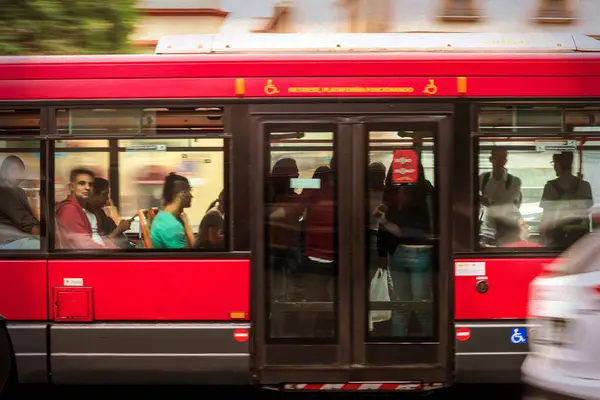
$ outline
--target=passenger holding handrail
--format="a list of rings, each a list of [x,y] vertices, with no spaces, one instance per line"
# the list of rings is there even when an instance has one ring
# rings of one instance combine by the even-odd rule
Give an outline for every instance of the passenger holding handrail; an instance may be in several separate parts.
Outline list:
[[[184,224],[181,216],[185,208],[189,208],[193,197],[191,193],[191,186],[187,178],[171,173],[165,179],[163,190],[163,197],[164,205],[163,209],[158,212],[152,223],[151,230],[151,239],[153,247],[157,249],[180,249],[190,247],[186,236]]]
[[[428,243],[427,238],[433,235],[432,217],[428,201],[433,189],[430,183],[422,177],[418,182],[398,186],[392,184],[391,169],[386,178],[386,189],[384,197],[384,205],[381,209],[381,217],[378,238],[378,245],[381,267],[386,268],[388,264],[393,285],[392,292],[394,301],[421,301],[432,300],[432,283],[434,255],[433,246]],[[405,337],[408,333],[409,312],[406,308],[402,307],[392,312],[392,335],[396,337]],[[432,310],[416,310],[415,313],[420,323],[423,336],[433,336],[433,321]]]

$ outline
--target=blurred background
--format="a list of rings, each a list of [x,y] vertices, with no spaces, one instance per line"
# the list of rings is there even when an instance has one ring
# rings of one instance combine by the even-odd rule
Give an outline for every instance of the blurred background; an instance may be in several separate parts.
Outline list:
[[[0,55],[80,54],[131,53],[152,53],[159,38],[165,35],[213,33],[371,33],[394,32],[538,32],[542,31],[580,33],[600,39],[600,1],[596,0],[285,0],[106,0],[102,1],[80,0],[61,1],[49,0],[0,0]]]

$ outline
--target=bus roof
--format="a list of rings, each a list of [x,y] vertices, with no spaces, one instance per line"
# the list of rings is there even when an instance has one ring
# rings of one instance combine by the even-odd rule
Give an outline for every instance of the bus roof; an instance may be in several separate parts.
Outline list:
[[[223,53],[235,54],[244,53],[312,53],[333,52],[337,53],[356,52],[474,52],[496,53],[501,52],[600,52],[600,41],[582,34],[555,33],[376,33],[374,34],[244,34],[234,35],[212,34],[166,36],[160,39],[155,50],[155,54],[200,54]]]

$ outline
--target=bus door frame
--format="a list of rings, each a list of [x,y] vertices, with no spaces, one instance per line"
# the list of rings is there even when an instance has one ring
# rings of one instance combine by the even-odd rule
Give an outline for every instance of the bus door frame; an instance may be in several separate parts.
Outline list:
[[[284,383],[340,383],[362,381],[392,381],[394,376],[402,376],[404,380],[451,384],[453,373],[452,307],[453,303],[453,266],[451,248],[451,187],[453,147],[452,123],[453,103],[357,103],[343,104],[323,103],[301,104],[280,104],[256,104],[249,107],[251,125],[250,152],[251,207],[252,295],[252,364],[253,380],[264,385],[276,385]],[[440,275],[438,279],[440,320],[438,362],[434,364],[374,365],[368,363],[367,347],[403,346],[408,343],[367,343],[363,316],[366,311],[366,276],[364,272],[365,180],[368,149],[367,123],[398,123],[437,124],[436,161],[443,192],[439,193]],[[266,293],[265,220],[264,188],[266,183],[265,169],[267,148],[264,135],[269,124],[322,124],[337,125],[334,147],[339,171],[337,187],[338,197],[338,243],[339,265],[347,268],[339,268],[337,277],[338,325],[338,342],[333,345],[321,344],[309,345],[268,343]],[[321,352],[334,357],[333,361],[319,364],[310,358]],[[354,198],[350,201],[339,201],[349,194]],[[303,359],[311,359],[311,363],[293,363]],[[446,168],[438,166],[441,160]]]

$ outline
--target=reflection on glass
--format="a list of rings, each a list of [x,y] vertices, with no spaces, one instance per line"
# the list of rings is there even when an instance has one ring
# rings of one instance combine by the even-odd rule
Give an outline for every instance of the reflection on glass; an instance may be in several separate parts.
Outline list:
[[[40,133],[40,109],[0,109],[0,135],[35,135]],[[23,141],[18,147],[29,147],[27,146],[23,146]],[[6,146],[7,141],[3,143],[6,145],[1,147],[12,147],[10,146]]]
[[[335,166],[332,162],[333,132],[304,132],[306,127],[298,125],[299,133],[271,133],[268,138],[271,150],[266,203],[266,251],[268,266],[268,306],[270,313],[269,334],[271,339],[309,338],[333,338],[335,334],[335,281],[337,266],[335,257],[336,215],[336,175]]]
[[[367,229],[367,268],[370,302],[367,318],[369,337],[373,340],[395,339],[400,340],[433,340],[435,336],[435,302],[434,277],[436,269],[437,239],[437,220],[435,210],[434,168],[433,133],[408,131],[396,132],[383,132],[374,130],[369,134],[370,144],[369,163],[367,173],[367,199],[366,203]],[[405,184],[392,184],[392,166],[394,149],[414,149],[419,157],[417,182]]]
[[[162,149],[156,147],[156,142],[137,140],[135,146],[155,146],[154,149],[138,150],[131,144],[119,152],[119,164],[126,167],[119,170],[120,190],[120,209],[124,216],[134,216],[139,209],[158,208],[162,207],[162,194],[164,179],[169,173],[174,172],[187,178],[191,186],[194,198],[192,204],[186,211],[191,226],[194,232],[198,232],[201,221],[207,212],[210,205],[217,199],[224,186],[224,151],[169,151],[167,145]],[[206,139],[208,143],[214,139]],[[118,146],[123,146],[122,140]]]
[[[198,134],[211,133],[223,133],[222,108],[176,108],[86,108],[58,109],[56,120],[58,132],[64,134],[103,134],[110,133],[131,134],[139,132],[152,133],[179,134],[194,133]]]
[[[479,208],[480,222],[479,241],[482,247],[531,247],[548,246],[566,248],[582,234],[592,229],[590,214],[596,200],[600,197],[598,179],[598,138],[587,138],[586,142],[553,136],[532,138],[502,137],[480,138],[479,151],[479,186],[480,204]],[[576,220],[581,221],[565,231],[560,226]]]
[[[40,166],[39,153],[13,153],[8,151],[0,153],[0,251],[10,251],[21,250],[32,251],[41,249],[40,234]],[[17,148],[27,147],[17,144]]]

